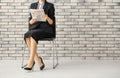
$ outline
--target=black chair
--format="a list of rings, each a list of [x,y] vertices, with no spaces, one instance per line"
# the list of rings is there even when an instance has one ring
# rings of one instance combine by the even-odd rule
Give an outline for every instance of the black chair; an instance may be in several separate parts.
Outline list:
[[[55,69],[57,67],[58,63],[58,54],[56,50],[56,40],[55,41],[56,37],[56,22],[55,22],[52,27],[54,34],[52,37],[46,38],[45,38],[39,41],[51,41],[52,42],[52,46],[53,56],[53,69]],[[23,62],[24,64],[24,55],[25,51],[25,47],[24,45],[24,50],[22,56],[22,69],[24,67]],[[56,65],[55,62],[55,53],[56,55]],[[56,54],[55,52],[56,51]]]
[[[54,21],[55,21],[52,27],[54,34],[52,37],[46,38],[45,38],[39,41],[51,41],[52,43],[53,56],[53,69],[55,69],[57,67],[58,63],[58,54],[56,50],[56,39],[55,41],[56,37],[56,21],[54,17]],[[56,64],[55,64],[54,60],[55,62],[55,50],[56,52]]]

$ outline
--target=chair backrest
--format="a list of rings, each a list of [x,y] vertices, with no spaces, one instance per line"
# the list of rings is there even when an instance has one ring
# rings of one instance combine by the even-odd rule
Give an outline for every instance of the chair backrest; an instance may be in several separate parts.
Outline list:
[[[54,36],[52,37],[56,38],[56,20],[55,18],[54,22],[55,20],[54,25],[52,28],[53,28]]]
[[[56,38],[56,18],[54,18],[54,23],[52,27],[54,33],[53,38]]]

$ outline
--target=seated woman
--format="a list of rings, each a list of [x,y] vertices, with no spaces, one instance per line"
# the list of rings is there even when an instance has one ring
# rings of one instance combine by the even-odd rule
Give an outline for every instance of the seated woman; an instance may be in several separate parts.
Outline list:
[[[40,68],[40,70],[44,70],[42,69],[46,66],[45,65],[41,57],[39,57],[37,51],[37,47],[38,41],[44,39],[44,38],[48,38],[54,36],[54,32],[52,27],[54,26],[55,22],[55,18],[54,14],[55,16],[54,10],[55,12],[54,6],[53,4],[48,2],[45,0],[39,0],[38,2],[34,3],[31,4],[30,9],[38,9],[40,8],[44,9],[45,15],[42,16],[42,18],[46,19],[46,22],[36,21],[36,19],[32,18],[31,13],[30,15],[29,24],[29,28],[28,32],[25,33],[24,38],[24,39],[26,43],[28,48],[29,48],[30,52],[30,56],[27,64],[24,68],[26,70],[32,70],[33,67],[35,63],[35,59],[38,64]]]

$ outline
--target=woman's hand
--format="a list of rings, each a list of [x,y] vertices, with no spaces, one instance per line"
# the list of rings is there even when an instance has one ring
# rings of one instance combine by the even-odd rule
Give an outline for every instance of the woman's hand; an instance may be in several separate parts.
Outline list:
[[[41,17],[44,19],[47,21],[48,21],[48,22],[51,26],[53,24],[53,20],[50,18],[49,18],[47,14],[45,14]]]
[[[36,21],[37,23],[36,19],[32,18],[30,21],[30,23],[31,25],[35,23]]]
[[[49,15],[45,14],[41,17],[46,20],[47,20],[48,16]]]

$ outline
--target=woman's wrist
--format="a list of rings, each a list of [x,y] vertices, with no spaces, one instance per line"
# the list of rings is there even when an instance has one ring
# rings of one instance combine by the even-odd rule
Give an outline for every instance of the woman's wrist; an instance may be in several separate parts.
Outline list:
[[[29,23],[32,25],[33,24],[36,22],[36,19],[32,18]]]
[[[47,13],[45,19],[48,20],[48,16]]]

